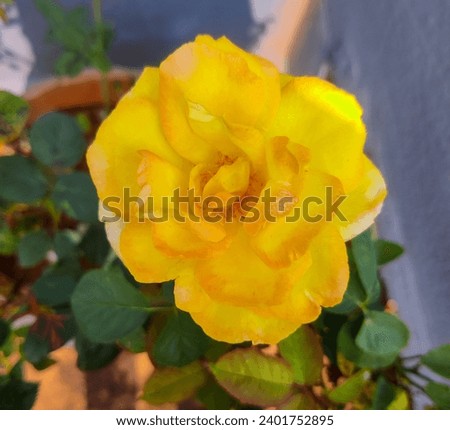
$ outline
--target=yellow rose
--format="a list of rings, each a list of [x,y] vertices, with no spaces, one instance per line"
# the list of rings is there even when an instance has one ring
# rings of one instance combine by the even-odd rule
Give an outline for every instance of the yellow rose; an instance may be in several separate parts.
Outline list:
[[[223,37],[215,40],[209,36],[198,36],[195,41],[181,46],[157,68],[146,68],[134,87],[121,101],[101,126],[88,154],[88,165],[104,207],[107,198],[114,197],[122,218],[105,224],[109,240],[119,256],[137,280],[146,283],[175,279],[176,306],[189,313],[208,335],[218,340],[234,343],[250,340],[255,343],[277,343],[303,324],[316,320],[323,306],[332,306],[341,302],[348,280],[348,266],[345,242],[369,227],[380,210],[387,189],[380,173],[363,153],[366,134],[361,107],[353,96],[316,77],[296,77],[280,74],[270,62],[242,50]],[[208,196],[213,202],[219,221],[211,221],[202,203]],[[171,200],[164,203],[162,198],[174,195],[176,190],[190,201],[180,204]],[[135,203],[128,208],[124,188],[128,196],[139,197],[146,204]],[[328,207],[339,200],[338,214]],[[168,218],[163,223],[156,219],[165,214]],[[312,201],[305,216],[305,201]],[[193,195],[201,197],[201,202],[192,199]],[[262,197],[271,196],[269,203]]]

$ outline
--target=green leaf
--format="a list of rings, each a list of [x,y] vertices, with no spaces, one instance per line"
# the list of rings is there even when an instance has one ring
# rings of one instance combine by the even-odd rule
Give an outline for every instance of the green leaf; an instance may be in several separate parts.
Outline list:
[[[88,113],[81,112],[77,114],[76,113],[75,118],[80,128],[83,132],[83,133],[87,134],[93,131],[93,122]]]
[[[215,364],[210,364],[210,368],[218,383],[233,396],[243,403],[264,407],[275,406],[285,401],[291,393],[292,385],[294,381],[293,373],[289,367],[284,361],[277,358],[263,355],[259,350],[253,349],[236,349],[222,356]]]
[[[396,388],[395,393],[395,397],[393,401],[391,402],[387,408],[387,410],[409,410],[410,408],[410,402],[408,393],[404,389],[398,388]]]
[[[16,251],[19,241],[19,239],[17,235],[13,233],[13,232],[4,221],[0,218],[0,255],[13,255]]]
[[[356,322],[348,322],[343,325],[338,335],[338,349],[347,359],[356,364],[359,368],[379,369],[387,367],[393,363],[398,356],[398,353],[385,354],[379,353],[368,353],[358,347],[355,341],[356,336],[360,327],[360,323]]]
[[[89,175],[84,172],[75,172],[71,174],[59,177],[56,183],[52,195],[52,199],[58,209],[63,211],[69,216],[77,220],[87,222],[96,222],[98,214],[98,200],[95,188]]]
[[[9,336],[10,332],[10,327],[8,323],[3,319],[0,318],[0,347],[4,346],[3,345],[7,340]]]
[[[34,294],[39,303],[50,306],[58,306],[70,303],[70,298],[77,284],[77,279],[73,273],[68,272],[64,266],[62,267],[53,267],[45,271],[43,275],[36,281],[32,288]]]
[[[378,299],[380,294],[380,284],[379,284],[377,271],[378,269],[375,245],[371,237],[371,231],[370,228],[356,237],[351,241],[351,252],[362,284],[366,292],[369,303],[372,303]]]
[[[446,344],[438,347],[428,352],[428,353],[421,357],[422,364],[426,366],[432,370],[436,373],[446,378],[450,378],[450,344]]]
[[[232,347],[232,345],[225,342],[221,342],[210,339],[210,342],[208,348],[205,353],[204,356],[208,361],[213,362],[217,361],[220,357],[229,351]]]
[[[89,371],[99,369],[111,363],[116,357],[120,351],[118,347],[114,344],[100,344],[89,341],[82,333],[78,332],[76,338],[76,348],[78,353],[77,366],[84,371]]]
[[[23,345],[23,352],[25,357],[29,362],[34,363],[38,363],[45,359],[50,351],[50,346],[47,340],[36,333],[30,330],[27,336]]]
[[[19,136],[24,128],[29,114],[29,105],[24,99],[6,91],[0,91],[0,145],[11,142]]]
[[[139,327],[124,337],[120,339],[119,344],[124,348],[133,353],[140,353],[146,351],[146,331],[141,327]]]
[[[29,132],[30,143],[33,154],[39,161],[48,166],[53,167],[71,167],[77,164],[81,159],[86,149],[86,144],[81,130],[76,120],[72,116],[57,112],[51,112],[39,118],[33,125]]]
[[[354,363],[349,360],[340,352],[337,355],[337,364],[339,369],[344,376],[350,376],[354,373],[355,369],[355,363]]]
[[[364,321],[360,329],[356,338],[356,345],[364,351],[370,354],[380,354],[384,355],[397,354],[407,345],[409,337],[409,331],[405,324],[394,315],[378,311],[368,311],[365,315]]]
[[[322,337],[322,341],[325,355],[330,359],[333,364],[338,365],[338,335],[341,328],[347,320],[347,316],[339,315],[327,312],[327,309],[324,309],[321,315],[317,321],[316,319],[315,325],[322,324],[322,327],[320,327],[320,333]]]
[[[34,160],[18,155],[0,157],[0,175],[2,183],[0,190],[0,198],[10,202],[25,203],[32,203],[44,197],[47,190],[47,181]]]
[[[400,257],[404,253],[404,249],[399,244],[392,242],[380,239],[378,239],[375,243],[376,252],[378,265],[383,265],[388,263]]]
[[[112,65],[112,64],[105,52],[98,51],[100,52],[93,52],[91,56],[90,57],[91,64],[97,69],[104,73],[109,71],[111,69]]]
[[[98,222],[91,225],[82,240],[80,246],[83,256],[93,264],[100,266],[104,263],[106,258],[108,255],[111,248],[106,236],[105,231],[104,225]]]
[[[209,378],[206,384],[201,387],[198,391],[197,396],[198,400],[209,410],[225,410],[236,409],[237,404],[238,402],[233,398],[221,387],[217,383],[213,378]]]
[[[58,58],[55,63],[55,71],[57,75],[62,75],[75,76],[79,74],[87,64],[86,59],[81,57],[72,51],[64,51]]]
[[[394,401],[395,395],[395,389],[393,385],[388,381],[386,379],[383,375],[380,375],[377,380],[375,392],[373,398],[371,409],[374,410],[384,410],[388,408],[390,404]]]
[[[36,370],[41,371],[46,369],[56,364],[56,361],[47,356],[48,357],[43,358],[40,362],[34,363],[32,363],[33,366]]]
[[[64,345],[66,342],[74,337],[75,331],[74,319],[70,314],[64,313],[53,314],[50,318],[47,314],[40,314],[33,325],[29,329],[23,347],[23,351],[28,360],[36,367],[43,365],[48,353]]]
[[[425,387],[425,391],[427,394],[440,409],[449,410],[450,408],[450,386],[449,386],[435,382],[429,382]]]
[[[89,33],[89,24],[88,9],[82,6],[76,7],[70,10],[66,10],[51,0],[35,0],[37,6],[47,19],[50,29],[49,33],[50,39],[60,45],[64,51],[73,51],[82,57],[85,57],[87,52],[92,48],[87,44]]]
[[[175,304],[174,291],[174,281],[167,281],[162,283],[161,287],[162,291],[162,295],[169,303],[174,304]]]
[[[321,407],[310,393],[306,392],[304,393],[296,393],[280,405],[277,409],[284,410],[318,410],[322,409]]]
[[[204,354],[208,347],[209,343],[209,338],[205,335],[203,331],[192,319],[189,314],[181,311],[177,311],[169,317],[168,321],[156,339],[151,354],[157,365],[164,366],[183,366],[194,361]]]
[[[371,375],[369,371],[363,369],[358,372],[346,380],[340,385],[335,388],[328,393],[328,398],[332,401],[336,403],[346,403],[351,402],[359,398],[363,391],[369,380]]]
[[[28,410],[32,408],[36,398],[38,390],[38,384],[25,382],[21,380],[6,378],[8,377],[0,377],[0,410]]]
[[[71,55],[58,60],[57,65],[57,72],[73,75],[78,70],[74,67],[79,64],[83,66],[92,66],[97,68],[103,72],[107,72],[111,66],[106,54],[112,40],[113,32],[112,27],[108,24],[103,23],[91,25],[87,15],[88,10],[84,7],[78,7],[71,10],[66,10],[52,1],[48,0],[35,0],[38,8],[46,18],[50,27],[49,35],[51,40],[61,46],[64,53],[70,53]]]
[[[186,366],[179,368],[170,368],[156,369],[145,384],[142,399],[153,405],[158,405],[169,402],[177,403],[192,397],[197,391],[207,380],[206,372],[198,362],[194,362]]]
[[[1,346],[1,351],[5,357],[9,357],[15,352],[17,345],[16,346],[15,342],[16,336],[14,335],[18,333],[16,329],[13,333],[12,329],[10,335],[6,337],[6,338]]]
[[[77,252],[77,247],[80,241],[80,235],[77,231],[71,230],[61,230],[56,233],[54,239],[54,249],[59,259],[63,259],[70,258],[76,256]]]
[[[101,343],[111,343],[127,335],[142,325],[149,315],[150,310],[147,298],[126,281],[119,270],[109,271],[99,269],[91,271],[84,275],[78,284],[72,296],[72,309],[80,328],[90,341]]]
[[[23,360],[19,360],[13,367],[10,371],[8,376],[9,376],[10,379],[17,379],[19,380],[23,378]]]
[[[366,293],[360,279],[358,274],[355,270],[351,270],[350,275],[349,282],[342,302],[334,307],[327,309],[327,312],[344,315],[352,312],[365,302],[366,298]]]
[[[46,232],[40,230],[27,233],[20,241],[18,247],[18,252],[19,262],[21,266],[26,268],[35,266],[36,265],[45,259],[47,252],[51,249],[52,243],[51,239]]]
[[[321,381],[321,374],[323,366],[323,352],[321,340],[315,331],[310,327],[304,325],[288,337],[279,343],[280,353],[292,367],[294,376],[294,381],[299,384],[304,385],[313,385]]]

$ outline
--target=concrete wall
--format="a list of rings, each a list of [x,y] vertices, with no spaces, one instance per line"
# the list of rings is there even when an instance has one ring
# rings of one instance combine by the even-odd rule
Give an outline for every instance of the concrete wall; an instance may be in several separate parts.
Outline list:
[[[450,2],[446,0],[328,0],[323,3],[322,23],[325,30],[325,44],[322,49],[323,59],[329,62],[336,82],[356,94],[364,106],[369,135],[367,149],[381,168],[387,181],[390,193],[378,224],[381,236],[400,242],[406,247],[406,256],[385,269],[384,274],[391,296],[399,302],[401,315],[413,329],[411,351],[422,352],[433,346],[450,341],[450,71]]]

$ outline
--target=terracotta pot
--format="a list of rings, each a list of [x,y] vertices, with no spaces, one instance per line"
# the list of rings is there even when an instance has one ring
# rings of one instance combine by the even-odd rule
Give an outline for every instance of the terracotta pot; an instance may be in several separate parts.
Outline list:
[[[33,123],[39,116],[52,111],[65,111],[86,108],[90,109],[101,107],[103,103],[100,87],[100,73],[95,70],[87,70],[74,77],[70,77],[52,78],[32,86],[25,92],[24,97],[30,104],[30,111],[29,124]],[[118,69],[113,69],[108,75],[111,104],[114,105],[134,83],[136,75],[130,71]]]

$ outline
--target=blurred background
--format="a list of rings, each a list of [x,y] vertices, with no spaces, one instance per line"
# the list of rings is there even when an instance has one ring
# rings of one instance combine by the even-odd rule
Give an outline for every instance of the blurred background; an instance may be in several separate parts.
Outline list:
[[[377,0],[189,0],[133,0],[103,0],[104,19],[114,25],[115,36],[110,53],[114,65],[139,71],[144,65],[156,65],[178,46],[203,32],[216,36],[225,35],[240,46],[270,59],[282,70],[296,75],[305,74],[319,75],[356,94],[364,109],[368,133],[367,152],[381,169],[388,183],[389,196],[377,223],[379,236],[403,244],[407,252],[398,262],[385,268],[383,274],[389,296],[397,302],[400,315],[413,331],[408,353],[414,355],[449,341],[450,277],[450,4],[447,0]],[[30,88],[52,78],[58,48],[47,42],[47,23],[30,0],[17,0],[8,10],[9,22],[0,24],[0,88],[21,95]],[[86,407],[86,387],[67,351],[67,359],[60,366],[38,374],[30,369],[30,377],[49,378],[47,395],[43,385],[40,401],[46,403],[42,396],[52,396],[51,387],[67,383],[62,374],[73,378],[71,385],[79,388],[79,397],[74,389],[69,398],[57,400],[59,407]],[[136,357],[135,366],[143,381],[151,370]],[[59,0],[60,4],[67,8],[90,3],[84,0]]]

